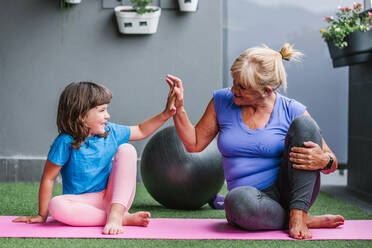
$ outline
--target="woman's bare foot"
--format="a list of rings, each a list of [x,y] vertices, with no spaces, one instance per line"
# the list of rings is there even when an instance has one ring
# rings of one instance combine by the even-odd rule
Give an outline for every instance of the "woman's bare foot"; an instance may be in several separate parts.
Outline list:
[[[124,206],[118,203],[113,203],[111,207],[109,215],[105,226],[102,232],[104,234],[118,234],[123,233],[123,229],[122,225],[125,208]]]
[[[151,216],[149,212],[145,212],[139,211],[141,212],[138,212],[131,214],[127,212],[124,214],[123,225],[128,226],[143,226],[145,227],[149,225],[150,219]]]
[[[334,228],[344,224],[344,217],[339,215],[337,215],[325,214],[327,215],[315,216],[308,215],[306,224],[308,228]]]
[[[308,228],[307,223],[307,213],[304,211],[297,209],[291,209],[290,211],[289,230],[289,234],[292,238],[299,239],[307,239],[312,237],[312,235]]]

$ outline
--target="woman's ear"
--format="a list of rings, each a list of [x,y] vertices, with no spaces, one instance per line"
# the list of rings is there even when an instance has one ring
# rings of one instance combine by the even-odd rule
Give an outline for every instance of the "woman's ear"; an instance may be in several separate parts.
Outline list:
[[[271,87],[267,86],[265,86],[264,88],[264,92],[263,90],[265,96],[269,96],[273,93],[273,89]]]

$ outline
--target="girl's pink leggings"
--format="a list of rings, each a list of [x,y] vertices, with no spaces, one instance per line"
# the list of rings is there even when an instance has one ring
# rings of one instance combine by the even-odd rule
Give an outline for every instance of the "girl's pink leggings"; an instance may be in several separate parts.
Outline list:
[[[75,195],[62,195],[52,198],[49,204],[49,212],[53,218],[63,223],[73,226],[103,226],[106,224],[107,216],[113,203],[119,203],[123,205],[127,212],[131,206],[134,198],[136,186],[137,156],[135,148],[131,145],[127,143],[120,146],[119,147],[115,155],[111,173],[109,179],[108,184],[106,189],[100,192]]]

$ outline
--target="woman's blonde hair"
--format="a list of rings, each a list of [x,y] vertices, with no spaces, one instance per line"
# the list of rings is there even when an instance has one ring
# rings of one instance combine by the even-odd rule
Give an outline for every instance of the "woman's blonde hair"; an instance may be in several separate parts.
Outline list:
[[[301,52],[294,50],[289,43],[285,43],[279,51],[275,51],[264,45],[257,47],[250,48],[243,52],[235,61],[231,67],[231,74],[233,78],[244,86],[249,86],[257,90],[263,90],[264,87],[268,86],[275,90],[282,86],[285,92],[287,87],[286,72],[283,63],[283,59],[288,61],[292,60],[296,61],[300,61],[303,55]]]
[[[110,90],[98,84],[90,82],[81,82],[77,83],[72,83],[67,86],[60,95],[57,116],[57,122],[58,132],[68,134],[74,138],[72,145],[73,149],[79,150],[80,146],[83,145],[89,134],[89,129],[84,122],[84,119],[89,110],[97,106],[110,103],[112,96],[112,94]],[[109,134],[109,130],[103,134],[97,136],[105,137]]]

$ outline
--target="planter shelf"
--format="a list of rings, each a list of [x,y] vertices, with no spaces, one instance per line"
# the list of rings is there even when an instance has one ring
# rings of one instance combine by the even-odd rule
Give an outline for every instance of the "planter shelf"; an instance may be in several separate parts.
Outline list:
[[[150,12],[142,14],[138,14],[131,6],[118,6],[114,9],[116,17],[120,33],[127,34],[152,34],[157,32],[158,21],[161,14],[161,9],[156,6],[150,6],[147,8],[155,9],[155,12]]]
[[[339,67],[349,65],[357,64],[372,61],[372,29],[366,32],[359,31],[350,34],[346,39],[348,46],[342,49],[335,46],[331,40],[327,42],[330,54],[333,61],[333,67]]]

